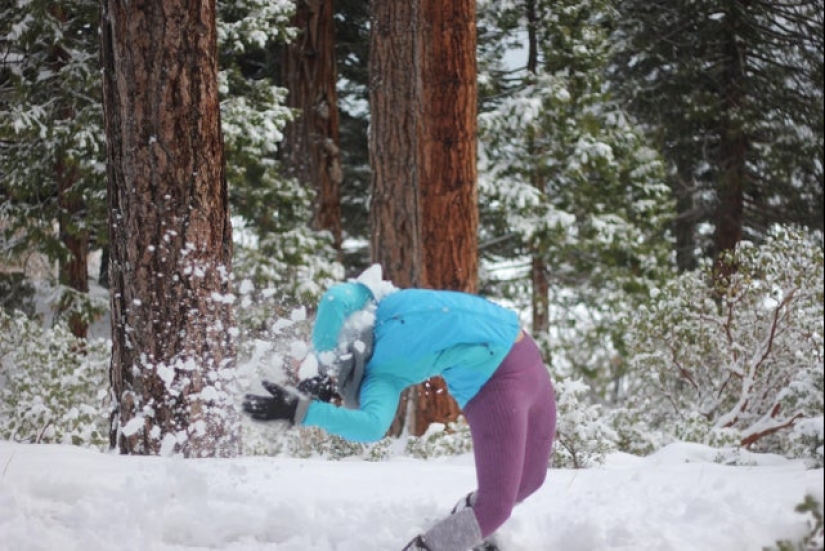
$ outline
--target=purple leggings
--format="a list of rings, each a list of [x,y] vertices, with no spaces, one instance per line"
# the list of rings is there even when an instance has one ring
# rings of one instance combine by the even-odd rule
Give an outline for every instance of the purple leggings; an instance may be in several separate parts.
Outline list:
[[[509,518],[515,505],[536,491],[545,480],[556,427],[556,409],[555,394],[546,368],[537,345],[530,336],[526,335],[516,343],[492,376],[465,407],[463,413],[469,424],[473,441],[478,488],[476,492],[473,510],[484,538],[488,537]]]

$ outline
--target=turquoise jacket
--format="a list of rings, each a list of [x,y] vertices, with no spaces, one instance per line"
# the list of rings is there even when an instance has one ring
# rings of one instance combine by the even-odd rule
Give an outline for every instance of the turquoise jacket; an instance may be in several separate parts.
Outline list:
[[[386,433],[395,416],[401,393],[404,389],[435,376],[443,377],[450,393],[461,408],[474,397],[507,355],[520,331],[520,324],[516,313],[479,296],[460,292],[413,289],[396,291],[384,297],[375,307],[373,354],[366,366],[360,391],[358,409],[348,409],[316,400],[311,401],[301,425],[315,426],[350,440],[367,442],[381,439]],[[313,346],[316,353],[335,349],[343,323],[352,313],[375,304],[372,292],[362,283],[346,283],[331,287],[320,301],[313,331]]]

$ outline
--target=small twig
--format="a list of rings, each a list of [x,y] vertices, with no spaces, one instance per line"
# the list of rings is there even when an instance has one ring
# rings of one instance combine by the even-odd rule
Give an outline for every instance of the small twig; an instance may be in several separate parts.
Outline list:
[[[14,456],[14,452],[13,451],[5,465],[3,471],[1,476],[0,474],[0,478],[4,478],[8,469],[9,466]]]

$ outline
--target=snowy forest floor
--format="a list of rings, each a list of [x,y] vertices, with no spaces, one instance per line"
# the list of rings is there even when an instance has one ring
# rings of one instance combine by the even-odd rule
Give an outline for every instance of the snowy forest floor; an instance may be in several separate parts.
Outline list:
[[[472,455],[425,460],[397,457],[384,461],[304,459],[280,457],[243,457],[232,459],[190,459],[124,456],[61,445],[28,445],[0,442],[0,551],[397,551],[417,533],[449,511],[456,501],[475,486]],[[759,551],[783,538],[795,541],[807,533],[807,517],[794,511],[807,492],[822,500],[824,471],[807,469],[802,462],[741,452],[738,465],[724,465],[725,451],[685,443],[672,445],[646,458],[613,453],[603,466],[582,470],[550,469],[546,485],[519,507],[500,532],[505,551]]]

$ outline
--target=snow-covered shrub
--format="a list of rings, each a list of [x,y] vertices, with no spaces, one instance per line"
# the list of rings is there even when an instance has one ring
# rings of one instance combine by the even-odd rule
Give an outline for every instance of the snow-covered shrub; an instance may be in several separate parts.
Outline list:
[[[364,454],[368,446],[362,443],[350,441],[334,435],[330,435],[321,429],[312,427],[308,427],[292,432],[289,441],[289,456],[304,458],[318,456],[333,460],[337,460],[349,457],[360,456]]]
[[[109,309],[108,297],[97,296],[92,293],[78,291],[66,285],[53,285],[46,283],[42,286],[50,290],[49,306],[53,316],[52,323],[69,323],[73,318],[89,327],[103,317]]]
[[[396,439],[391,437],[385,437],[379,441],[368,445],[362,456],[365,461],[383,461],[389,459],[393,454],[394,443]]]
[[[663,436],[660,431],[652,431],[650,424],[650,420],[647,414],[648,410],[643,404],[634,404],[630,407],[626,406],[613,408],[604,411],[607,421],[616,434],[616,448],[621,451],[632,454],[642,456],[647,455],[659,449],[672,439]]]
[[[591,404],[585,399],[590,389],[581,379],[574,380],[556,380],[554,383],[557,401],[557,428],[553,466],[567,468],[584,468],[603,462],[606,455],[615,449],[619,436],[611,427],[600,406]]]
[[[104,448],[108,445],[108,374],[110,354],[109,341],[77,339],[63,323],[47,330],[20,312],[10,314],[0,311],[0,438],[19,442],[42,443],[61,443]]]
[[[242,454],[248,456],[275,456],[283,454],[288,448],[288,438],[285,434],[287,426],[283,423],[272,423],[253,421],[247,416],[243,414],[241,427],[242,437]]]
[[[821,240],[791,229],[776,230],[759,248],[745,241],[723,260],[732,270],[730,277],[713,279],[714,269],[708,262],[695,272],[683,274],[654,294],[649,305],[631,316],[627,338],[628,364],[627,395],[635,401],[636,413],[647,418],[651,429],[674,438],[719,446],[734,443],[758,451],[767,451],[793,456],[821,457],[823,398],[823,256]],[[819,443],[810,443],[810,436],[819,434]],[[805,425],[804,438],[794,429]]]
[[[825,423],[822,416],[798,421],[788,436],[788,451],[790,456],[795,457],[803,457],[811,459],[811,468],[823,468],[825,465],[825,429]]]
[[[741,435],[740,431],[731,427],[718,427],[706,416],[697,411],[693,411],[685,414],[682,422],[673,426],[672,433],[676,440],[690,442],[701,442],[711,447],[718,448],[725,448],[738,445],[740,443]]]
[[[424,459],[443,456],[458,455],[472,452],[472,440],[469,426],[463,417],[459,417],[456,421],[446,425],[442,423],[431,423],[424,434],[419,437],[412,436],[408,437],[405,449],[406,455]]]
[[[25,279],[23,273],[17,272],[15,273],[0,273],[0,307],[8,312],[19,310],[29,315],[33,315],[35,310],[34,298],[34,287],[29,280]],[[4,238],[0,236],[0,246],[7,246],[4,242]]]
[[[773,548],[767,548],[763,551],[822,551],[825,549],[824,514],[822,501],[810,495],[806,495],[804,501],[796,506],[795,510],[800,513],[808,515],[808,523],[809,531],[803,538],[796,542],[785,540],[777,542],[777,547]]]

